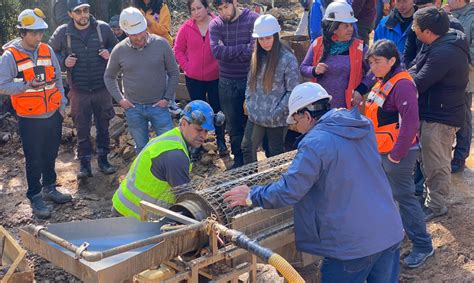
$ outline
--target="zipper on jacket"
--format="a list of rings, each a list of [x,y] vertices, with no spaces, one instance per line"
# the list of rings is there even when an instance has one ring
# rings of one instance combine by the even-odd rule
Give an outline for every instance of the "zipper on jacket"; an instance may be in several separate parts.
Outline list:
[[[389,136],[392,142],[394,142],[394,138],[392,134],[389,132],[379,131],[377,132],[376,133],[376,134],[380,134],[383,135],[381,134],[387,135]]]

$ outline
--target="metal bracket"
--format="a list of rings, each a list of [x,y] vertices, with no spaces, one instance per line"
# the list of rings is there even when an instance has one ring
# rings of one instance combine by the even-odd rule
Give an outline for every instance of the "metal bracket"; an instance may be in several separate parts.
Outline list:
[[[37,239],[39,236],[40,231],[44,230],[48,230],[47,229],[45,226],[37,225],[39,226],[35,226],[33,232],[33,234]]]
[[[87,250],[87,249],[90,244],[87,242],[85,242],[81,244],[76,251],[75,256],[76,259],[80,259],[82,257],[82,253]]]

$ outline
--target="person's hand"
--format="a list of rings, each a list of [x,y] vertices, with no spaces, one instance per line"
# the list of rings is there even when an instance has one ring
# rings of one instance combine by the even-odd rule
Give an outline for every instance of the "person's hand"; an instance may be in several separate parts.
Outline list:
[[[400,159],[399,161],[394,160],[391,156],[389,153],[387,157],[389,161],[396,164],[400,163]]]
[[[357,107],[361,105],[362,105],[363,99],[362,95],[357,91],[355,91],[353,92],[352,101],[352,105],[353,107]]]
[[[162,99],[160,100],[152,106],[155,107],[159,107],[164,108],[168,106],[168,100],[164,99]]]
[[[315,68],[315,73],[318,75],[324,74],[327,70],[328,69],[328,65],[324,63],[318,63],[318,64]]]
[[[247,185],[240,185],[242,186],[237,186],[233,188],[229,191],[225,193],[224,193],[223,197],[225,202],[229,203],[229,208],[232,208],[238,206],[247,206],[247,204],[246,200],[248,196],[250,189]]]
[[[110,55],[109,51],[106,49],[100,49],[98,55],[101,56],[103,59],[108,60],[110,56]]]
[[[77,59],[74,54],[72,54],[68,56],[65,61],[65,66],[69,68],[71,68],[75,66]]]
[[[391,9],[390,2],[386,2],[388,3],[384,3],[383,6],[383,11],[384,15],[388,15]]]
[[[44,87],[46,83],[45,81],[39,81],[36,79],[35,79],[30,82],[30,84],[31,88],[36,89],[40,89]]]
[[[126,110],[130,108],[136,107],[133,105],[135,104],[133,104],[129,101],[127,99],[123,98],[119,103],[122,108]]]

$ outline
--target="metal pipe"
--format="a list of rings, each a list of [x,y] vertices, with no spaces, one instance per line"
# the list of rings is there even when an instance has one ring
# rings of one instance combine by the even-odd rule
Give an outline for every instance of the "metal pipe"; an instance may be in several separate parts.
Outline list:
[[[156,244],[166,240],[185,235],[193,232],[197,232],[203,229],[203,223],[195,223],[197,224],[192,224],[178,230],[165,233],[127,244],[109,249],[104,251],[87,251],[87,243],[83,244],[79,247],[60,237],[49,232],[43,227],[39,228],[33,225],[28,226],[29,231],[35,235],[43,237],[72,252],[76,255],[77,258],[81,258],[87,261],[92,262],[99,261],[105,258],[110,257],[125,252],[153,244]],[[196,242],[200,241],[199,237],[195,237]]]

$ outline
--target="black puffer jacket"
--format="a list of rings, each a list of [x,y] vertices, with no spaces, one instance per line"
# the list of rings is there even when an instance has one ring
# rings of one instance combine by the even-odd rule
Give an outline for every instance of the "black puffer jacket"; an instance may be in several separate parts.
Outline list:
[[[435,40],[430,46],[425,45],[417,56],[416,61],[416,72],[412,73],[416,85],[419,93],[419,103],[420,119],[422,120],[440,123],[456,127],[462,127],[465,117],[465,91],[469,77],[469,46],[464,33],[456,30],[450,29],[448,33]]]
[[[68,74],[68,82],[71,87],[78,90],[91,92],[100,89],[105,88],[103,77],[107,64],[107,60],[105,60],[98,54],[101,47],[97,30],[97,24],[101,31],[104,47],[110,51],[119,42],[107,23],[95,20],[91,15],[90,22],[90,26],[84,39],[75,27],[72,20],[67,24],[58,27],[50,39],[49,44],[55,51],[62,66],[63,70],[67,70]],[[74,53],[78,59],[74,68],[65,68],[64,63],[65,59],[70,53]],[[69,34],[71,38],[71,50],[68,51],[67,44],[67,35]]]

